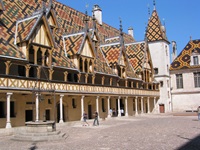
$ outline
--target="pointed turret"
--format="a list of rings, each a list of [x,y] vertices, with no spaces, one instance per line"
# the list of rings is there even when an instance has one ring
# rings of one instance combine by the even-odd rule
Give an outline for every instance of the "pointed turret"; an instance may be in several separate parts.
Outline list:
[[[163,26],[162,25],[157,12],[156,9],[155,4],[155,0],[154,3],[154,9],[150,18],[149,19],[146,33],[148,42],[150,42],[162,40],[168,41],[166,34],[165,27]]]

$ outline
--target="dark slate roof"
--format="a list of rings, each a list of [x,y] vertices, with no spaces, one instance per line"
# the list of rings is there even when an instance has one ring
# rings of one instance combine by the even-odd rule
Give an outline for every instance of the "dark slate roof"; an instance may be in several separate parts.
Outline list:
[[[192,66],[190,65],[191,59],[191,57],[192,53],[196,53],[200,54],[200,39],[196,39],[198,40],[193,40],[189,41],[187,45],[185,47],[177,57],[171,64],[170,69],[171,71],[176,70],[182,69],[195,68],[200,67],[200,65],[192,65]]]

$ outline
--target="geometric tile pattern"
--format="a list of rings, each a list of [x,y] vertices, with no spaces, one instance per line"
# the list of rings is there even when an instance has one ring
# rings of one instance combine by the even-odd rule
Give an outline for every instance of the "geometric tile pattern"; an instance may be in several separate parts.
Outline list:
[[[119,36],[117,37],[106,39],[105,40],[106,45],[107,44],[120,42],[120,37]]]
[[[200,66],[198,65],[193,65],[191,66],[190,64],[191,60],[190,61],[191,57],[190,57],[193,52],[195,52],[200,54],[200,39],[197,40],[193,40],[189,41],[187,45],[185,47],[172,63],[171,62],[170,70],[176,70],[181,69],[196,68]]]
[[[78,53],[79,51],[85,36],[84,32],[83,34],[74,35],[70,36],[70,34],[68,37],[64,38],[66,51],[68,55],[74,55]]]
[[[124,45],[126,46],[126,53],[128,57],[129,61],[131,64],[135,71],[136,72],[138,72],[142,71],[144,58],[145,56],[145,42],[140,42],[142,43],[136,43]]]
[[[110,45],[112,44],[101,46],[101,49],[104,54],[104,55],[110,66],[115,65],[119,64],[118,63],[119,58],[121,50],[121,46],[120,43],[115,43],[117,44],[114,44]]]
[[[156,10],[155,9],[152,13],[152,15],[148,23],[147,32],[147,38],[148,42],[158,41],[159,40],[166,40],[167,42],[167,38],[165,32],[163,32],[161,23],[158,15]]]
[[[37,10],[41,9],[42,5],[42,0],[1,0],[3,5],[0,4],[6,10],[2,11],[0,22],[0,55],[19,58],[26,59],[22,51],[14,44],[14,40],[16,27],[16,23],[19,19],[23,19],[33,15]],[[55,37],[55,41],[57,48],[54,50],[52,55],[53,59],[54,65],[58,66],[75,68],[76,67],[65,55],[63,39],[62,40],[63,35],[68,35],[79,32],[84,29],[84,25],[83,20],[85,16],[84,14],[80,12],[62,4],[56,1],[53,1],[55,13],[56,18],[60,28],[56,30]],[[98,36],[103,44],[106,38],[115,37],[120,35],[120,31],[117,29],[110,26],[106,24],[100,25],[97,23]],[[24,40],[29,34],[32,28],[37,21],[36,17],[35,19],[30,20],[21,22],[18,27],[18,41]],[[74,37],[70,37],[65,41],[65,45],[72,45],[67,50],[69,54],[76,53],[78,49],[78,44],[80,47],[80,41],[82,41],[81,36]],[[111,47],[111,51],[105,54],[107,55],[110,61],[117,62],[119,57],[120,51],[120,45],[116,45]],[[124,39],[125,43],[135,42],[134,40],[129,34],[124,34]],[[89,19],[88,24],[90,29],[92,26],[92,17],[88,17]],[[47,6],[50,0],[46,0]],[[111,70],[103,68],[108,72]],[[114,57],[114,61],[110,59]],[[99,60],[99,64],[101,63]]]

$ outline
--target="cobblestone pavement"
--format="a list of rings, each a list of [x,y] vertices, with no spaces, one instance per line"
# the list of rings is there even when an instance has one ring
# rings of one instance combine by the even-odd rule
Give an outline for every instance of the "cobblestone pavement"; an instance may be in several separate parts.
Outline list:
[[[89,120],[90,126],[82,126],[82,122],[77,122],[65,123],[62,125],[57,125],[57,129],[66,134],[64,139],[58,141],[38,142],[25,142],[13,141],[10,136],[0,136],[0,150],[66,150],[200,150],[200,122],[198,121],[196,116],[183,116],[161,115],[144,115],[146,116],[132,117],[126,117],[107,119],[104,121],[100,120],[100,126],[92,126],[92,121],[94,120]]]

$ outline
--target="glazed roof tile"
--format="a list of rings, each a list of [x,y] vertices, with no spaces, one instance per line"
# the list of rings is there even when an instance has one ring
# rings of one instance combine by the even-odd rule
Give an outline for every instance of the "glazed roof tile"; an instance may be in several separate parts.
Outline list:
[[[129,61],[136,72],[138,72],[142,71],[144,58],[145,53],[144,49],[145,51],[145,42],[138,42],[136,43],[127,44],[125,45],[126,49],[126,52],[128,56]]]
[[[160,21],[158,14],[156,10],[155,9],[152,13],[152,15],[148,23],[147,30],[147,34],[146,32],[148,42],[151,42],[160,40],[164,40],[168,41],[166,36],[165,31],[163,31],[161,22]]]
[[[191,66],[190,64],[191,60],[191,56],[193,53],[197,53],[199,56],[200,52],[200,39],[196,39],[198,40],[193,40],[189,41],[187,45],[185,47],[177,57],[171,64],[170,69],[171,71],[175,70],[184,69],[195,68],[200,67],[200,65],[193,65]]]

